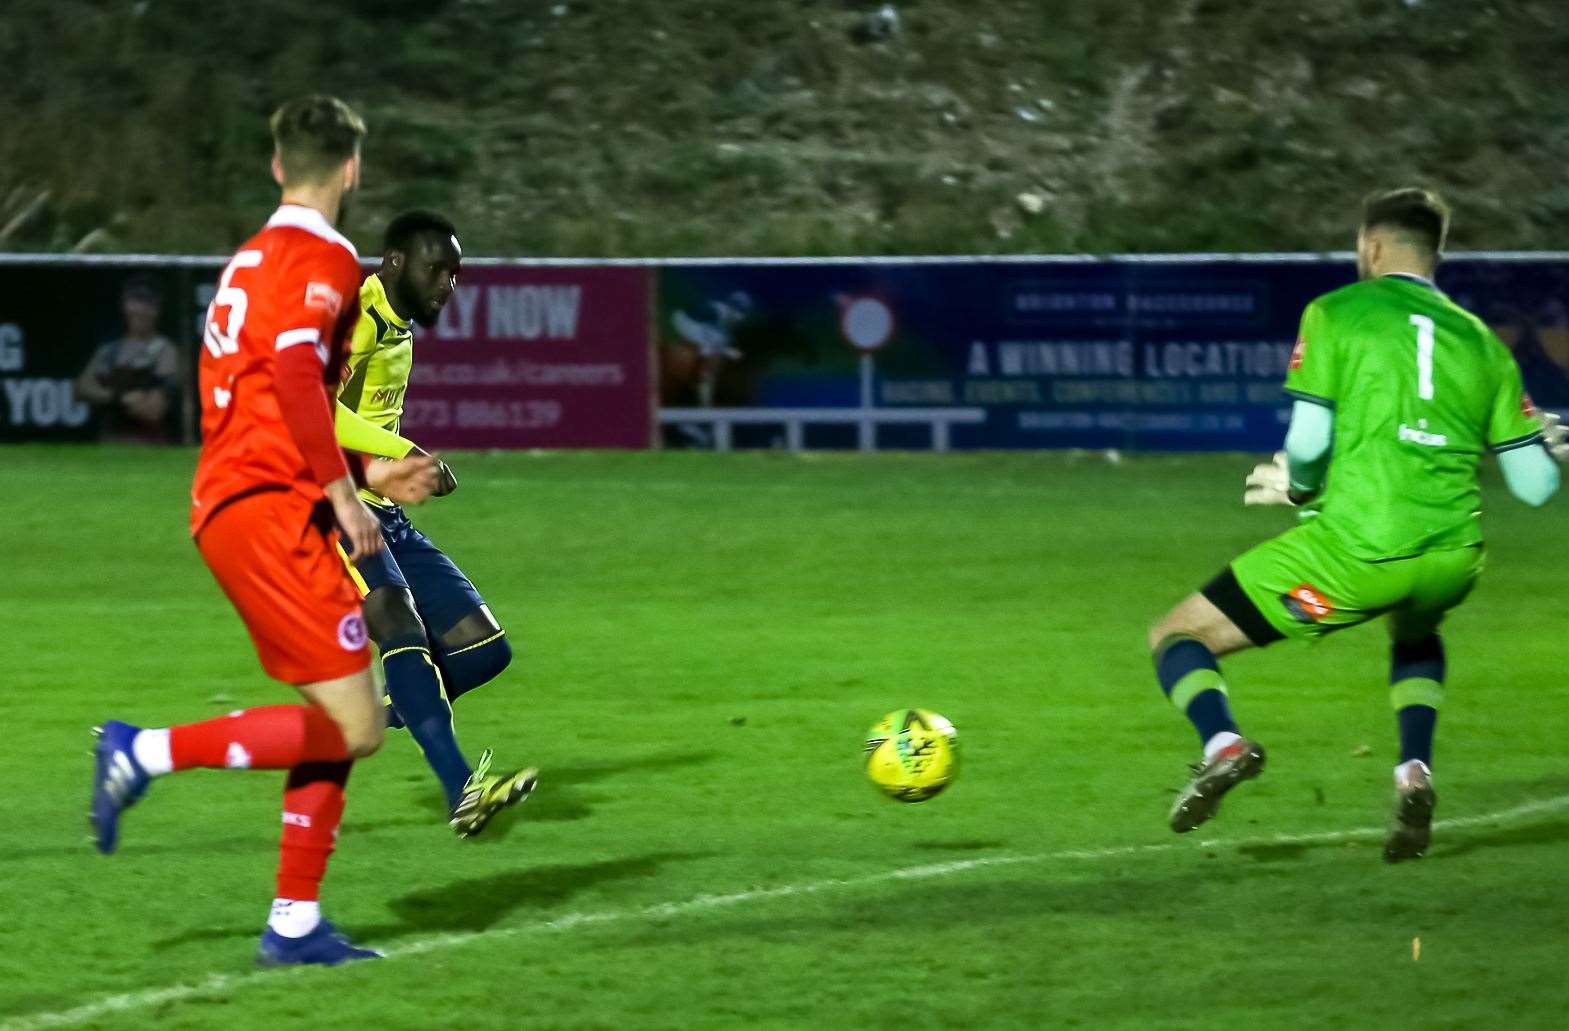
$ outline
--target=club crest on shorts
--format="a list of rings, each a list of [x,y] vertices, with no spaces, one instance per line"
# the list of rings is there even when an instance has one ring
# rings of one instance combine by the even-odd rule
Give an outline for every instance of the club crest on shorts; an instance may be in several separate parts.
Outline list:
[[[358,612],[351,612],[344,615],[338,624],[337,633],[338,642],[343,649],[350,651],[356,651],[366,646],[368,638],[367,631],[362,615]]]
[[[1293,588],[1288,592],[1280,596],[1280,600],[1295,621],[1302,623],[1318,623],[1336,611],[1325,596],[1312,585],[1304,583]]]

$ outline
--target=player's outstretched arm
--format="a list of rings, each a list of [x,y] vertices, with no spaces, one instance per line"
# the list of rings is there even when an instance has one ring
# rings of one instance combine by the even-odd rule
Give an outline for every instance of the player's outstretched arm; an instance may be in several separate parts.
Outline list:
[[[334,425],[337,441],[344,449],[381,458],[398,459],[418,451],[413,442],[399,435],[374,424],[338,401],[335,405]]]
[[[394,459],[427,455],[425,451],[408,439],[376,425],[340,402],[335,405],[335,431],[338,442],[345,449],[377,458]],[[457,489],[457,481],[449,466],[443,460],[436,458],[436,485],[430,496],[444,497]]]
[[[1300,504],[1316,495],[1322,488],[1329,464],[1333,435],[1334,414],[1332,409],[1320,404],[1299,400],[1294,403],[1285,443],[1288,471],[1288,492],[1293,504]]]
[[[1560,470],[1551,453],[1551,445],[1545,441],[1542,445],[1516,448],[1499,454],[1499,462],[1508,488],[1515,497],[1533,507],[1541,507],[1556,493],[1560,484]]]
[[[1269,462],[1256,465],[1245,481],[1244,504],[1248,506],[1299,505],[1313,498],[1321,489],[1328,466],[1333,436],[1333,412],[1325,406],[1299,400],[1295,403],[1284,450],[1275,454]]]
[[[436,457],[437,479],[437,485],[431,496],[444,497],[454,492],[458,485],[455,475],[448,464],[442,458]],[[425,455],[430,454],[415,444],[409,453],[411,455]]]

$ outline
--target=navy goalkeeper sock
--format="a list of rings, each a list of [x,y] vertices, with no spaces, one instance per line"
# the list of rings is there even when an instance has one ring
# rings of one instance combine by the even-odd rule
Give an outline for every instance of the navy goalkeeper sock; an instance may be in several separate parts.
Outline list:
[[[381,655],[388,695],[445,791],[450,806],[458,802],[471,770],[458,745],[453,727],[451,708],[443,692],[440,675],[424,642],[389,644]]]
[[[1400,743],[1400,764],[1416,759],[1431,769],[1433,741],[1438,713],[1436,708],[1425,705],[1408,705],[1399,709],[1396,714]]]
[[[1202,744],[1206,744],[1217,734],[1225,732],[1238,733],[1238,728],[1229,711],[1225,684],[1219,672],[1216,658],[1207,646],[1193,638],[1177,636],[1167,639],[1156,649],[1155,660],[1157,676],[1163,691],[1178,710],[1184,712],[1196,729]]]
[[[1441,639],[1435,634],[1417,641],[1391,644],[1390,697],[1396,716],[1400,742],[1400,763],[1417,759],[1431,768],[1433,741],[1438,713],[1443,697],[1443,680],[1446,674],[1446,661]]]

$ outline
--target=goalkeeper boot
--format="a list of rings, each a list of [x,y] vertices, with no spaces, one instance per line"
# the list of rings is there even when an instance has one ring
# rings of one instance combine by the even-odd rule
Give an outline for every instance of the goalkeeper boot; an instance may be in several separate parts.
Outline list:
[[[1422,857],[1429,846],[1433,813],[1436,806],[1436,794],[1432,786],[1431,770],[1419,760],[1412,760],[1397,771],[1396,795],[1393,810],[1391,830],[1384,847],[1383,856],[1385,862],[1394,863]]]
[[[1177,833],[1188,833],[1217,814],[1223,796],[1236,785],[1256,777],[1262,772],[1265,764],[1265,752],[1259,744],[1245,738],[1239,738],[1218,752],[1211,758],[1190,767],[1193,777],[1177,798],[1170,815],[1170,827]]]
[[[383,954],[376,950],[356,946],[330,922],[322,919],[313,930],[301,937],[291,938],[279,934],[270,927],[263,933],[255,959],[257,966],[264,967],[307,965],[320,965],[333,966],[356,960],[382,958]]]
[[[117,720],[109,720],[92,730],[97,739],[94,749],[94,776],[89,821],[93,829],[96,846],[101,853],[110,854],[117,848],[118,824],[122,813],[140,799],[146,790],[151,778],[135,757],[132,744],[140,728]]]
[[[451,814],[450,825],[459,836],[467,838],[477,835],[500,810],[524,801],[537,785],[538,771],[533,768],[526,768],[503,774],[490,774],[493,755],[491,750],[485,749],[478,764],[466,782],[462,793]]]

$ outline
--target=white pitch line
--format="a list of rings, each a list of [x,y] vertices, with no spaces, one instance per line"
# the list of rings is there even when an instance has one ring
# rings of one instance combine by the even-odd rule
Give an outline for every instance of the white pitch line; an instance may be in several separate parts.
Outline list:
[[[1323,844],[1380,836],[1388,832],[1386,827],[1365,827],[1346,830],[1228,840],[1219,839],[1066,850],[1026,855],[1003,855],[908,867],[855,878],[831,879],[723,894],[712,894],[625,910],[576,913],[511,928],[448,934],[421,939],[386,951],[390,960],[474,943],[639,919],[663,919],[752,903],[905,880],[931,879],[986,868],[1072,860],[1102,860],[1200,848],[1237,848]],[[68,1026],[103,1017],[219,993],[260,981],[299,972],[299,967],[286,970],[243,974],[215,974],[199,982],[109,996],[72,1009],[10,1018],[0,1025],[0,1031],[21,1031]],[[1507,821],[1569,807],[1569,794],[1530,802],[1494,812],[1434,821],[1434,830],[1455,830]]]

